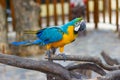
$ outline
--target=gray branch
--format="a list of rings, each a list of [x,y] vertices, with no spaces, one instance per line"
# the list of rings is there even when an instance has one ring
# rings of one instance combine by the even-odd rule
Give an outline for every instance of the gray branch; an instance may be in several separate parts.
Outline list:
[[[120,80],[120,70],[114,70],[116,71],[112,71],[108,73],[104,76],[98,78],[98,80]]]
[[[85,63],[81,63],[76,65],[71,65],[70,67],[70,65],[66,67],[67,69],[71,71],[72,70],[78,69],[83,70],[83,69],[90,70],[91,70],[103,76],[107,74],[106,73],[102,68],[97,65],[93,63],[87,63],[89,62]]]
[[[111,66],[106,64],[103,64],[102,60],[98,57],[85,56],[71,55],[66,55],[66,61],[81,61],[88,62],[92,62],[98,65],[104,69],[109,71],[118,70],[120,69],[120,65]],[[53,56],[49,59],[54,60],[63,60],[65,59],[61,56]],[[48,59],[47,57],[46,59]]]
[[[120,68],[117,66],[112,66],[114,67],[110,66],[108,68],[108,64],[106,67],[110,70],[115,70],[113,71],[112,71],[108,73],[107,73],[103,70],[101,69],[107,69],[102,67],[103,65],[105,68],[105,64],[103,64],[101,60],[99,58],[89,57],[84,57],[69,55],[67,55],[67,59],[65,60],[73,60],[78,61],[93,62],[91,63],[87,63],[75,65],[67,67],[64,67],[59,64],[49,61],[38,61],[26,58],[26,59],[24,58],[12,55],[9,55],[0,53],[0,63],[1,63],[17,67],[27,69],[39,71],[47,74],[52,74],[59,77],[60,78],[62,79],[60,80],[74,80],[73,78],[79,77],[80,76],[70,72],[72,71],[70,70],[78,69],[80,68],[87,69],[87,68],[92,70],[102,75],[101,79],[97,79],[100,80],[108,80],[106,79],[110,80],[108,79],[113,80],[115,80],[115,78],[118,78],[119,80],[120,76]],[[52,60],[64,60],[64,58],[59,56],[55,56],[57,57],[51,57]],[[97,69],[94,69],[95,68]]]
[[[17,67],[27,69],[39,71],[45,73],[49,73],[60,76],[61,77],[65,80],[71,80],[70,77],[71,79],[69,71],[64,68],[64,67],[59,64],[48,61],[38,61],[30,59],[25,59],[17,56],[9,55],[4,54],[0,53],[0,63],[1,63]]]
[[[115,65],[113,64],[118,65],[120,64],[117,59],[114,59],[112,58],[107,54],[103,51],[101,54],[101,55],[105,61],[108,65]]]

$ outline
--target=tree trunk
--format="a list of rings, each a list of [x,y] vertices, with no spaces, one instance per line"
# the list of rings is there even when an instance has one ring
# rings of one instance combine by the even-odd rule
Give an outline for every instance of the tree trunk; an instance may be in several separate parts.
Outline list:
[[[16,37],[16,41],[31,40],[32,40],[36,39],[36,35],[30,34],[24,34],[24,31],[28,30],[27,31],[33,30],[32,31],[36,30],[35,31],[40,29],[39,24],[39,17],[40,9],[38,5],[37,7],[37,4],[33,1],[35,0],[13,0],[14,7],[15,13],[15,23]],[[40,51],[38,46],[31,46],[27,47],[19,47],[19,49],[16,48],[16,53],[18,54],[22,54],[20,53],[24,54],[28,54],[27,53],[31,54],[35,53],[34,54],[40,53],[38,52]]]
[[[6,20],[5,11],[0,5],[0,51],[3,53],[7,53],[8,44],[7,43],[7,29]]]

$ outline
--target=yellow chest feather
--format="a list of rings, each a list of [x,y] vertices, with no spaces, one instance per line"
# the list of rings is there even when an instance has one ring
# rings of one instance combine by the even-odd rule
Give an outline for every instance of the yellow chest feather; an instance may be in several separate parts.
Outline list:
[[[60,40],[60,41],[48,44],[50,48],[51,47],[55,47],[53,48],[62,47],[67,44],[72,42],[74,39],[75,41],[75,39],[77,35],[74,34],[74,27],[72,26],[71,25],[68,29],[68,33],[66,35],[66,32],[63,36],[62,40]]]

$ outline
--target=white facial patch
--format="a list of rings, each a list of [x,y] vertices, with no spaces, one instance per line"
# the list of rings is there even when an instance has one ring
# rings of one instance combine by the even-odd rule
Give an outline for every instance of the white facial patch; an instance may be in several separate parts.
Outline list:
[[[74,30],[77,31],[79,30],[81,23],[85,20],[81,20],[81,22],[77,23],[76,22],[76,26]]]
[[[76,31],[78,31],[80,27],[80,25],[77,26],[73,29]]]

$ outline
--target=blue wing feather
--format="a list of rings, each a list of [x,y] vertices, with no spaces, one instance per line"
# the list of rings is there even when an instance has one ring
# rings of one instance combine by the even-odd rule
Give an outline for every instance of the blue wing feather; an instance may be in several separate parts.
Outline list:
[[[48,27],[50,28],[45,28],[37,32],[37,37],[45,43],[43,44],[47,44],[61,40],[63,36],[63,30],[62,32],[61,28],[57,27]]]
[[[37,34],[38,39],[37,40],[33,40],[32,42],[32,40],[28,40],[19,42],[12,42],[11,44],[16,46],[25,45],[36,45],[37,44],[43,46],[47,44],[61,40],[63,36],[63,30],[62,32],[61,28],[57,27],[52,27],[48,28],[44,28],[44,29],[38,31]]]

